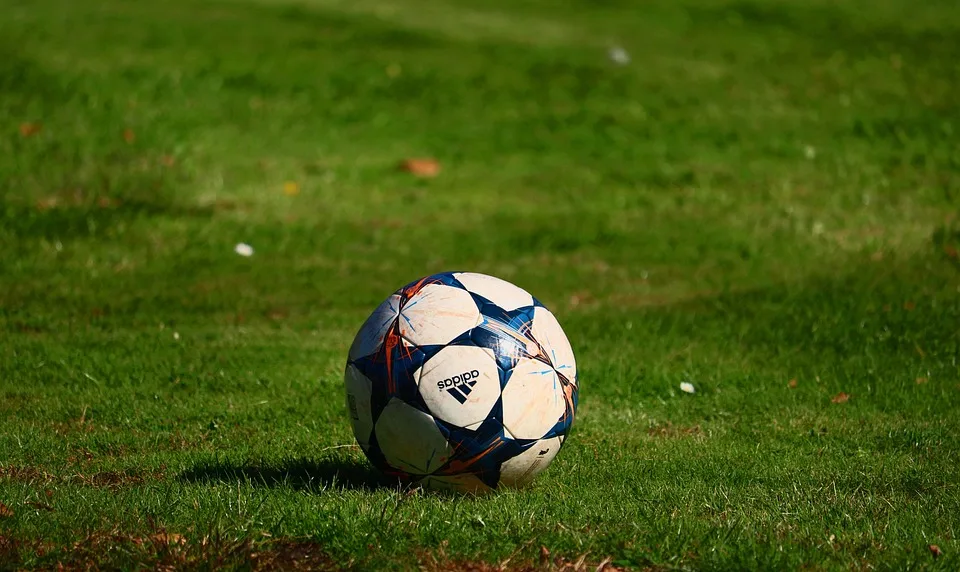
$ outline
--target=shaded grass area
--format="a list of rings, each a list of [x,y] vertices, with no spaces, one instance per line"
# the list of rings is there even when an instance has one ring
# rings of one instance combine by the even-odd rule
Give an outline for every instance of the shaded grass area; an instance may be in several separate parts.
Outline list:
[[[426,569],[616,566],[711,569],[956,568],[957,556],[960,375],[957,87],[960,16],[949,2],[907,8],[902,2],[753,2],[553,3],[246,1],[145,4],[5,0],[0,32],[0,504],[0,567],[178,567]],[[419,276],[451,268],[489,272],[523,285],[557,312],[577,352],[583,387],[578,424],[555,464],[529,489],[468,499],[402,490],[374,474],[354,444],[341,404],[343,359],[356,328],[385,294]],[[436,179],[417,179],[396,169],[399,159],[437,156],[443,169]],[[611,63],[605,50],[616,43],[632,56],[629,66]],[[250,259],[231,252],[241,240],[256,248]]]

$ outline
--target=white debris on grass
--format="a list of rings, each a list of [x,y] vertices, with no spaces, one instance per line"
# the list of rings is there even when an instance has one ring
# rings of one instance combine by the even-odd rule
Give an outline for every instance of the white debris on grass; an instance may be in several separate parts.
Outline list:
[[[178,340],[180,339],[180,335],[178,332],[174,332],[173,334],[173,338],[176,340]]]
[[[696,392],[695,388],[692,383],[686,382],[682,382],[680,385],[680,390],[686,393],[693,394]]]
[[[625,65],[631,62],[630,56],[626,50],[618,46],[613,46],[608,51],[608,56],[611,61],[619,65]]]
[[[249,257],[253,255],[254,251],[253,247],[248,244],[244,243],[239,243],[235,246],[234,251],[238,254],[245,257]]]

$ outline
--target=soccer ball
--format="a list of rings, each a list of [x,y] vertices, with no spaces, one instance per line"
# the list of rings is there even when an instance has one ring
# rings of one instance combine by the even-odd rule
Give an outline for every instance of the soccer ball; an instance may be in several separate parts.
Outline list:
[[[439,489],[482,492],[502,486],[524,486],[551,463],[572,427],[578,400],[578,382],[574,353],[556,317],[525,290],[498,278],[478,273],[454,272],[427,276],[398,290],[379,305],[361,327],[350,348],[345,372],[346,404],[356,439],[369,460],[382,472],[406,482]]]

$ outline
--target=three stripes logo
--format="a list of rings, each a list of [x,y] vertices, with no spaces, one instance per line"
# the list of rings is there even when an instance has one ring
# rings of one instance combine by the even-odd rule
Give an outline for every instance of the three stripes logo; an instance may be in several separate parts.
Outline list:
[[[465,403],[468,395],[472,392],[472,388],[476,385],[479,374],[479,370],[471,370],[437,382],[438,388],[444,390],[457,400],[461,404]]]

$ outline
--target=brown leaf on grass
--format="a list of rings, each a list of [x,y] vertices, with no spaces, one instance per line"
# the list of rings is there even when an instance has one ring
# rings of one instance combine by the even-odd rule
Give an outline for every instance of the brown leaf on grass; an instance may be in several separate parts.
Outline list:
[[[550,560],[550,552],[545,546],[541,546],[540,551],[539,559],[541,565],[546,565]]]
[[[136,137],[135,132],[131,129],[128,128],[124,130],[122,135],[125,142],[131,145],[135,141]]]
[[[908,301],[904,303],[903,308],[908,311],[912,311],[916,308],[916,304],[912,301]]]
[[[927,383],[928,379],[929,378],[923,377],[920,377],[916,378],[916,384],[923,384]]]
[[[788,387],[792,388],[796,388],[798,386],[798,382],[796,378],[792,379],[788,382]]]
[[[846,402],[849,400],[850,396],[843,391],[832,398],[832,403],[837,404],[841,404]]]
[[[400,164],[400,169],[404,171],[412,174],[418,177],[429,178],[437,176],[440,171],[440,165],[438,161],[432,158],[411,158],[403,160]]]
[[[186,543],[186,540],[181,534],[161,532],[151,536],[151,538],[155,543],[162,544],[179,544],[181,545]]]
[[[300,186],[297,182],[293,181],[286,181],[283,186],[283,191],[286,196],[297,196],[300,192]]]
[[[14,516],[14,512],[8,507],[4,504],[0,502],[0,518],[6,518]]]
[[[940,557],[943,553],[943,552],[939,546],[935,544],[929,544],[928,548],[933,556],[935,558],[936,558]]]
[[[42,129],[42,125],[37,123],[25,122],[20,124],[19,129],[20,134],[24,137],[29,137],[38,134]]]

